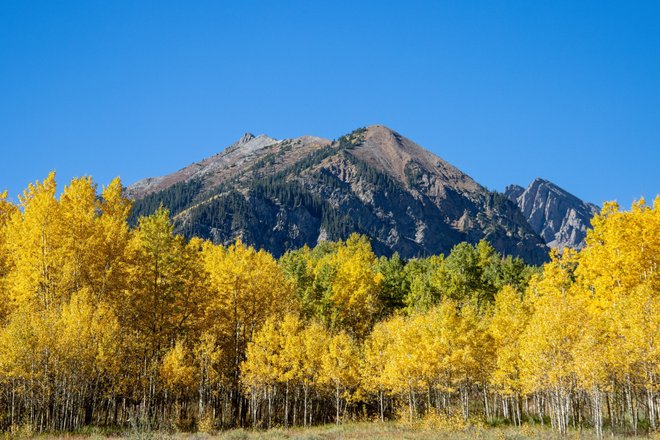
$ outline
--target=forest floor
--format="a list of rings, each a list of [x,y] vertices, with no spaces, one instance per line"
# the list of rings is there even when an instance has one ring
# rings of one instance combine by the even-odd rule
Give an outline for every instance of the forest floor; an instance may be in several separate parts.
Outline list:
[[[326,425],[307,428],[294,428],[288,429],[276,428],[265,431],[235,430],[220,432],[215,434],[197,433],[126,432],[112,434],[92,431],[84,434],[41,435],[36,437],[41,439],[94,440],[100,439],[189,440],[349,440],[393,440],[398,439],[415,440],[482,440],[571,439],[596,440],[596,434],[590,430],[580,431],[569,431],[567,436],[561,437],[546,427],[526,425],[522,427],[479,427],[471,426],[461,429],[437,429],[411,428],[395,423],[351,423],[342,425]],[[633,437],[614,436],[605,432],[605,439],[622,439]],[[648,436],[636,437],[660,440],[659,434]]]

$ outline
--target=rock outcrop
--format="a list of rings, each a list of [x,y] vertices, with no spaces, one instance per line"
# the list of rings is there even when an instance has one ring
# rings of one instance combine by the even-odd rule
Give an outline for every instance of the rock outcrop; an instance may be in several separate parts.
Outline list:
[[[537,177],[526,189],[516,185],[507,186],[505,193],[507,197],[516,203],[532,228],[546,243],[549,247],[561,250],[567,247],[576,249],[580,249],[584,246],[584,242],[591,218],[600,211],[596,205],[585,202],[549,181]]]

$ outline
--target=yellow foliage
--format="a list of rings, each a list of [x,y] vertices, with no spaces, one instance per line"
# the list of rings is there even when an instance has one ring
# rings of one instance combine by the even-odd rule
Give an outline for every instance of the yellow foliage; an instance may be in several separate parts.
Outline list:
[[[31,184],[15,206],[0,192],[0,380],[4,409],[14,405],[2,423],[35,427],[42,421],[48,430],[70,429],[72,423],[89,423],[97,408],[123,413],[120,421],[169,417],[212,431],[217,411],[231,418],[250,410],[254,424],[259,417],[306,424],[328,420],[330,401],[334,401],[337,423],[348,413],[367,417],[377,399],[381,420],[396,414],[416,429],[459,431],[468,426],[474,408],[488,416],[504,414],[518,425],[528,415],[551,416],[552,426],[565,433],[570,417],[590,415],[598,433],[607,412],[618,412],[613,423],[646,424],[654,430],[660,386],[660,197],[650,206],[639,200],[628,213],[609,202],[594,220],[584,250],[554,253],[523,294],[512,286],[503,286],[491,301],[496,283],[479,292],[484,277],[501,280],[487,271],[466,274],[436,258],[427,265],[407,266],[425,275],[411,280],[397,274],[406,264],[389,265],[385,282],[367,238],[354,235],[345,241],[290,254],[280,261],[239,241],[229,247],[178,236],[166,210],[160,209],[131,229],[127,222],[131,206],[117,178],[99,194],[91,177],[73,179],[58,198],[54,172],[44,181]],[[377,323],[381,293],[401,308],[408,293],[396,289],[412,290],[420,306],[388,311],[388,318]],[[484,268],[498,257],[484,241],[473,255]],[[450,300],[452,290],[460,289],[459,301]]]
[[[171,347],[163,358],[160,370],[160,374],[166,389],[178,396],[190,394],[194,389],[196,382],[197,384],[196,370],[192,362],[192,357],[182,340],[177,340],[173,347]]]
[[[350,398],[351,392],[358,384],[358,364],[359,354],[357,345],[353,339],[345,332],[341,332],[330,338],[327,348],[322,356],[321,371],[319,382],[332,387],[344,398]]]
[[[496,355],[495,366],[490,381],[503,395],[513,395],[521,390],[520,376],[521,362],[520,339],[527,325],[529,317],[528,310],[519,293],[512,286],[506,286],[496,295],[494,311],[489,330],[493,338],[494,348]]]
[[[313,272],[318,279],[323,272],[332,272],[330,294],[327,299],[331,308],[329,320],[329,328],[334,331],[344,330],[350,332],[359,339],[366,337],[374,323],[378,310],[378,296],[383,276],[375,270],[376,258],[366,237],[353,234],[346,241],[337,243],[335,252],[330,253],[315,262],[309,261],[314,265]]]

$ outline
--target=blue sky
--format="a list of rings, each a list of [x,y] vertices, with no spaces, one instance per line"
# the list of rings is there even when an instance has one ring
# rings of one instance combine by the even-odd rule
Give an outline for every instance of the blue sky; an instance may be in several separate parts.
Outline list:
[[[633,199],[660,194],[660,1],[640,1],[320,1],[41,1],[0,0],[0,186],[16,196],[29,183],[56,169],[61,185],[74,176],[91,175],[102,185],[118,174],[127,185],[143,177],[169,173],[220,150],[248,131],[280,138],[310,134],[335,138],[359,126],[385,124],[451,162],[490,189],[503,190],[508,183],[528,184],[535,176],[547,178],[588,201],[617,200],[627,208]]]

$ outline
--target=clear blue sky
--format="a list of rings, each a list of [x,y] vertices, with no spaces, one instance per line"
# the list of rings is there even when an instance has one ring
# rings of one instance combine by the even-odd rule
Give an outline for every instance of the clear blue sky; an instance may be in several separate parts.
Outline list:
[[[359,126],[385,124],[446,159],[489,188],[501,190],[509,183],[527,184],[537,176],[547,178],[583,198],[596,203],[616,199],[627,208],[634,198],[660,194],[660,1],[652,1],[326,1],[44,1],[0,0],[0,186],[16,196],[28,182],[45,177],[49,170],[56,169],[61,184],[78,175],[91,175],[102,185],[118,174],[127,185],[141,178],[170,172],[217,152],[248,131],[280,138],[311,134],[335,138]]]

